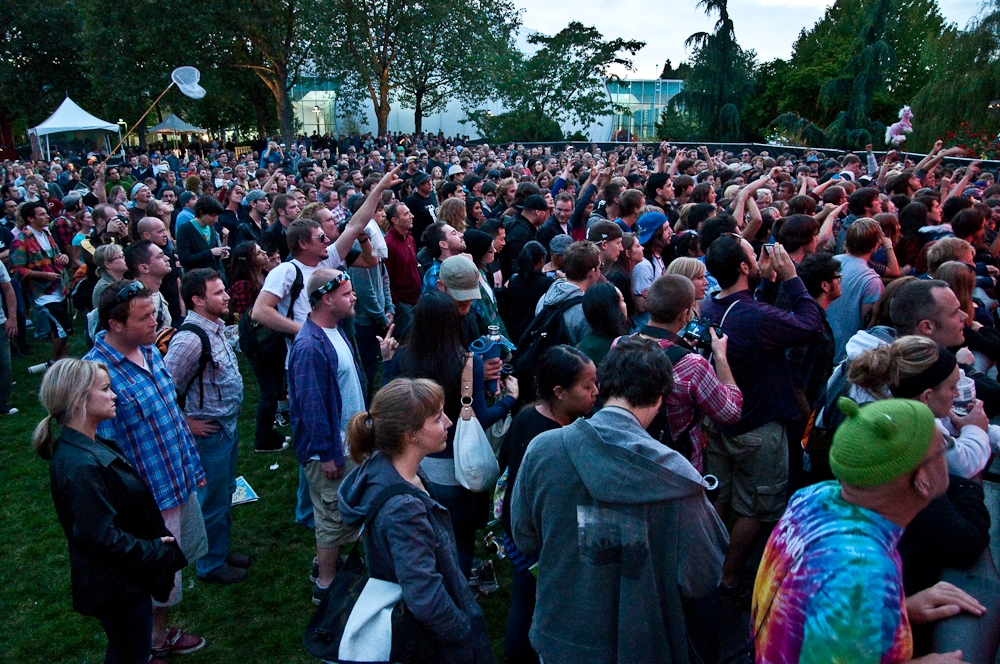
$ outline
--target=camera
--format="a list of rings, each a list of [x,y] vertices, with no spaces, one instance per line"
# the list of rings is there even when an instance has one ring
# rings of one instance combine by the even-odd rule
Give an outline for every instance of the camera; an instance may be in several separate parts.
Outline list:
[[[716,331],[717,336],[722,337],[722,332],[721,327],[714,324],[707,318],[697,318],[690,321],[680,332],[679,337],[694,342],[695,347],[706,349],[710,348],[712,339],[710,331],[713,327]]]

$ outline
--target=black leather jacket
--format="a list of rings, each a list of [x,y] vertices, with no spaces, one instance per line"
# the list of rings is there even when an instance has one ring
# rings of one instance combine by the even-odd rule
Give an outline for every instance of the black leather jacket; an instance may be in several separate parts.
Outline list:
[[[58,440],[50,465],[51,490],[58,517],[68,541],[74,610],[85,615],[99,615],[110,608],[138,600],[144,595],[151,595],[159,601],[165,601],[173,586],[174,572],[186,566],[187,560],[176,543],[162,543],[159,538],[170,535],[150,490],[113,441],[101,438],[94,440],[70,428],[64,428]]]

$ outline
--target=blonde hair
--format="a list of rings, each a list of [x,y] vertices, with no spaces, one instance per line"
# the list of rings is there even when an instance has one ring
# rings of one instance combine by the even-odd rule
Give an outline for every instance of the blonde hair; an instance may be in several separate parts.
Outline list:
[[[378,450],[390,458],[397,456],[402,449],[404,436],[423,427],[425,420],[438,412],[444,405],[444,389],[431,379],[396,378],[385,386],[375,395],[369,411],[356,413],[349,422],[346,431],[346,438],[354,461],[359,464],[367,457]]]
[[[124,256],[124,252],[121,245],[115,244],[99,245],[95,250],[93,258],[95,264],[96,270],[99,275],[103,275],[105,266],[119,256]]]
[[[450,198],[442,203],[437,212],[437,220],[449,224],[461,233],[464,233],[466,229],[466,206],[465,201],[457,198]]]
[[[684,276],[693,281],[693,280],[704,276],[706,272],[706,268],[704,263],[695,258],[689,257],[678,257],[670,263],[665,271],[666,274],[675,274]]]
[[[32,450],[45,460],[51,459],[54,450],[55,439],[52,429],[53,422],[61,427],[72,421],[87,417],[86,405],[99,371],[107,372],[107,366],[100,362],[68,358],[54,363],[45,373],[39,392],[39,399],[48,414],[37,425],[32,436]]]
[[[886,389],[890,392],[897,388],[902,380],[920,374],[938,361],[939,351],[937,343],[926,337],[910,335],[899,338],[891,344],[882,346],[866,351],[850,362],[847,377],[848,382],[864,389],[877,398],[887,398]]]

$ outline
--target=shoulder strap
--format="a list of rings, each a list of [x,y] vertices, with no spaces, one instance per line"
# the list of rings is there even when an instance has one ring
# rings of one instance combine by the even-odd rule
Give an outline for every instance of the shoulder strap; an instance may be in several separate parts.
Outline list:
[[[197,370],[178,397],[179,404],[183,410],[186,395],[195,381],[202,378],[204,371],[208,364],[212,360],[211,343],[204,329],[192,323],[184,323],[177,329],[177,333],[184,332],[190,332],[194,334],[199,338],[201,345],[201,352],[198,363]],[[200,392],[202,403],[204,395],[204,386],[202,382],[200,385]]]
[[[582,302],[584,296],[575,296],[568,298],[562,302],[557,305],[559,313],[565,313],[570,308]]]
[[[673,366],[675,364],[686,355],[696,353],[691,349],[687,348],[680,344],[674,343],[666,348],[664,351]]]
[[[363,527],[367,527],[375,517],[384,504],[391,498],[396,495],[403,494],[410,494],[419,497],[420,493],[418,489],[407,482],[403,481],[384,488],[377,494],[369,506],[367,515],[365,516]]]
[[[724,313],[719,323],[719,327],[722,328],[727,317],[731,310],[738,304],[739,300],[734,300],[729,306]]]
[[[290,319],[294,319],[294,307],[296,302],[304,287],[304,282],[303,275],[299,267],[290,261],[290,263],[295,270],[295,277],[291,289],[289,307],[286,316]]]
[[[460,416],[462,420],[469,421],[473,416],[472,404],[473,400],[473,354],[469,353],[463,368],[461,380],[461,409]]]

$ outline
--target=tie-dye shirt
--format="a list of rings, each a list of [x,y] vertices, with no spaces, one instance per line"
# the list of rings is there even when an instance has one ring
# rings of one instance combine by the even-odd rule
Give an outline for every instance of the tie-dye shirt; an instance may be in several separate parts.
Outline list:
[[[838,482],[825,482],[796,492],[768,541],[755,583],[752,622],[756,629],[756,663],[761,664],[827,663],[853,664],[906,662],[912,657],[912,635],[906,614],[900,557],[896,549],[904,530],[873,511],[844,502]]]

